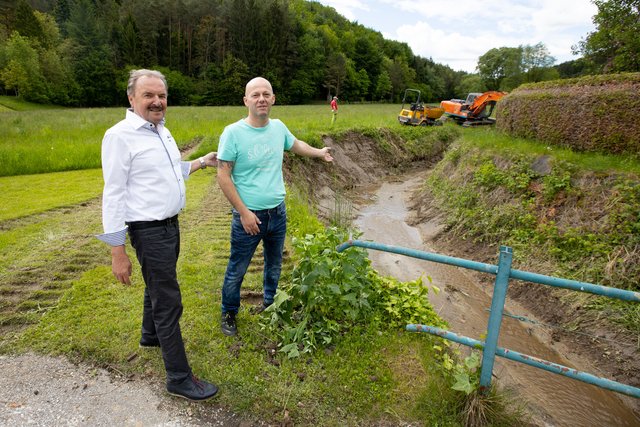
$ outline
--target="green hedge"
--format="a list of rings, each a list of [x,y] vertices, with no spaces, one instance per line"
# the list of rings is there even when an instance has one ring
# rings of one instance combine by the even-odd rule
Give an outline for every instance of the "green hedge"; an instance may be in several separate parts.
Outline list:
[[[531,138],[581,151],[591,151],[638,156],[640,148],[640,73],[627,73],[611,75],[590,76],[574,79],[558,80],[520,86],[497,104],[497,128],[513,136]]]

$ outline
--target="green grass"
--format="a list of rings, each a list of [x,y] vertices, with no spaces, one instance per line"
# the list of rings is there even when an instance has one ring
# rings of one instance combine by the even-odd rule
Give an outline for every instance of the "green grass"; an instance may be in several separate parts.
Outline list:
[[[8,176],[99,168],[102,136],[107,129],[125,117],[125,112],[124,108],[58,110],[11,112],[0,114],[0,129],[4,130],[0,143],[0,176]],[[354,126],[383,127],[394,127],[398,125],[396,117],[400,107],[392,104],[346,105],[341,108],[339,117],[334,126],[330,126],[330,108],[323,106],[275,106],[271,117],[283,120],[297,137],[317,146],[321,143],[321,135]],[[202,143],[192,158],[216,149],[219,137],[225,126],[244,117],[247,111],[244,106],[232,107],[169,107],[167,115],[167,125],[180,147],[193,143]]]
[[[238,318],[240,337],[226,337],[219,330],[220,292],[229,249],[228,237],[230,221],[229,206],[214,181],[214,172],[207,170],[188,179],[188,203],[181,220],[181,254],[178,271],[182,291],[184,310],[181,325],[190,362],[196,374],[216,382],[223,390],[216,402],[240,414],[272,423],[283,422],[286,413],[298,425],[342,425],[424,423],[430,420],[446,425],[458,426],[458,396],[450,387],[433,348],[434,337],[371,325],[358,328],[329,349],[291,360],[280,353],[271,354],[272,340],[260,327],[258,317],[243,309]],[[16,221],[9,233],[10,239],[0,239],[0,279],[7,284],[39,282],[47,276],[59,277],[48,290],[33,290],[8,321],[32,325],[24,331],[5,335],[0,341],[0,352],[35,351],[48,354],[62,354],[74,359],[112,367],[123,373],[151,376],[162,382],[164,371],[159,351],[138,351],[143,282],[135,260],[133,286],[127,287],[116,283],[110,271],[108,248],[93,237],[100,229],[99,207],[96,203],[66,212],[57,211]],[[304,218],[307,208],[305,196],[292,190],[288,200],[296,230],[311,230],[318,225]],[[259,258],[249,269],[245,288],[259,291],[261,274]],[[56,306],[49,303],[57,288],[61,296]],[[286,259],[285,270],[291,270],[291,259]],[[20,281],[25,272],[30,274],[28,280]],[[291,277],[286,271],[283,280]]]
[[[627,155],[616,155],[574,151],[561,147],[549,145],[539,141],[521,138],[515,138],[489,127],[468,129],[462,128],[465,140],[471,144],[485,151],[497,153],[521,154],[533,157],[547,155],[552,156],[555,160],[567,162],[575,165],[582,169],[597,172],[609,172],[614,171],[624,173],[632,173],[640,176],[640,160]]]
[[[40,213],[51,209],[75,205],[97,197],[101,195],[103,182],[101,169],[90,169],[86,170],[61,172],[46,174],[13,176],[9,177],[0,177],[0,186],[2,190],[0,209],[0,222],[7,220]]]
[[[0,114],[0,126],[8,131],[0,143],[0,161],[13,158],[13,166],[0,181],[2,187],[0,221],[3,231],[0,235],[0,329],[11,331],[0,338],[0,352],[36,351],[47,354],[59,354],[103,366],[111,366],[126,374],[148,375],[162,382],[165,372],[159,353],[137,351],[143,285],[138,266],[129,247],[134,266],[133,287],[118,285],[111,275],[109,249],[93,236],[101,232],[99,198],[103,183],[100,172],[100,143],[105,130],[124,117],[124,108],[98,109],[30,111]],[[239,316],[240,338],[224,337],[219,330],[220,290],[229,251],[229,206],[214,182],[214,169],[196,173],[188,181],[188,203],[181,220],[181,256],[178,269],[185,309],[181,324],[190,360],[196,374],[218,383],[223,389],[218,402],[236,412],[272,423],[283,422],[286,412],[297,425],[425,424],[458,426],[460,396],[453,390],[434,350],[432,337],[371,325],[350,332],[331,348],[289,361],[282,353],[271,354],[273,338],[260,328],[258,317],[242,309]],[[329,106],[274,106],[272,117],[282,119],[297,137],[317,146],[325,134],[338,135],[356,127],[382,144],[385,133],[378,128],[388,128],[407,140],[407,150],[416,155],[427,154],[421,144],[426,129],[400,127],[397,121],[398,105],[341,105],[339,118],[332,128]],[[218,138],[225,125],[244,117],[245,107],[169,107],[167,125],[181,146],[201,142],[193,157],[216,148]],[[290,235],[312,233],[319,225],[303,191],[289,187]],[[246,290],[261,292],[261,262],[257,256],[242,287]],[[289,243],[283,269],[283,284],[290,279],[294,260]],[[35,174],[27,171],[30,163],[42,163],[42,173],[69,167],[77,171]],[[433,132],[455,138],[459,128],[447,125]]]
[[[515,267],[547,274],[637,292],[640,274],[638,244],[640,201],[640,163],[629,156],[605,155],[594,153],[580,153],[530,140],[511,138],[492,129],[463,130],[463,135],[432,172],[427,183],[436,202],[444,212],[449,233],[459,238],[485,246],[510,245],[514,250]],[[605,299],[602,303],[588,305],[589,310],[579,311],[563,309],[566,316],[601,317],[618,324],[634,338],[629,345],[637,345],[640,330],[638,323],[640,310],[627,302]],[[569,304],[581,305],[580,294],[566,298]],[[540,167],[540,156],[548,156],[544,164],[545,170]]]

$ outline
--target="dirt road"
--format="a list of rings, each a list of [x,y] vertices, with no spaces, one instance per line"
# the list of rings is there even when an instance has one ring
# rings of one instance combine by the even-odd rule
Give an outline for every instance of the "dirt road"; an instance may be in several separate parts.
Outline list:
[[[264,424],[248,422],[212,403],[194,403],[170,396],[164,392],[163,384],[140,378],[125,378],[115,373],[85,365],[75,365],[63,358],[28,354],[16,356],[0,356],[0,425],[5,426],[142,426],[229,426],[246,427]]]

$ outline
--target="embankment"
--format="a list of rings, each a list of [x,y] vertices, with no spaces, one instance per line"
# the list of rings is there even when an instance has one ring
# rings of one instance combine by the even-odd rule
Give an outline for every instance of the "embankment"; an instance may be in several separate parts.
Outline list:
[[[448,254],[494,263],[499,244],[513,246],[515,255],[514,268],[544,274],[639,291],[640,271],[640,179],[632,173],[591,171],[555,158],[553,153],[540,156],[481,149],[463,137],[452,127],[446,126],[442,129],[420,129],[431,136],[420,139],[413,134],[410,143],[403,142],[404,135],[385,130],[365,133],[356,131],[324,137],[325,144],[334,148],[335,165],[299,161],[289,162],[289,181],[304,185],[325,218],[331,218],[335,200],[347,194],[357,198],[360,188],[382,180],[396,171],[418,165],[425,171],[425,184],[415,196],[413,207],[416,225],[439,216],[447,227],[436,239]],[[640,353],[637,342],[640,336],[640,308],[635,303],[620,303],[606,298],[514,282],[508,294],[553,328],[552,339],[563,342],[579,356],[590,361],[600,375],[636,387],[640,386]],[[632,402],[638,415],[640,410],[639,402]],[[421,155],[416,155],[415,147],[421,147]]]

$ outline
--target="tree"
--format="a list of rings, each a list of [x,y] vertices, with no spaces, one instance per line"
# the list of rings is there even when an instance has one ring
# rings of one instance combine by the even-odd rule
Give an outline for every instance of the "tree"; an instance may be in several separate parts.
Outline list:
[[[333,53],[327,60],[325,78],[325,86],[328,90],[330,95],[332,93],[336,95],[340,94],[341,87],[347,76],[347,60],[344,54],[340,53]]]
[[[382,53],[377,47],[374,41],[368,35],[363,35],[356,39],[355,46],[355,51],[353,56],[354,66],[355,69],[366,72],[367,88],[365,92],[360,95],[363,97],[370,97],[370,90],[373,89],[372,82],[377,81],[380,72],[382,61]],[[361,80],[365,77],[361,74],[360,78]]]
[[[557,78],[559,74],[552,67],[555,61],[544,44],[540,42],[535,45],[521,45],[517,48],[503,47],[491,49],[479,58],[477,68],[484,83],[489,90],[501,90],[508,91],[526,82],[535,82]]]
[[[513,84],[516,76],[520,74],[521,49],[509,47],[492,48],[480,57],[479,56],[477,68],[484,83],[489,90],[499,90],[505,78],[510,78]]]
[[[72,40],[72,46],[71,50],[74,60],[72,65],[75,79],[82,89],[81,101],[83,105],[94,107],[99,106],[114,106],[119,97],[116,91],[116,73],[112,59],[113,55],[111,47],[108,43],[108,37],[91,0],[76,0],[73,6],[70,19],[67,24],[68,35]]]
[[[15,13],[15,22],[14,29],[19,32],[23,36],[28,37],[39,41],[43,36],[43,30],[37,18],[34,13],[34,10],[27,4],[25,0],[19,0],[16,6]]]
[[[140,32],[132,15],[128,14],[117,32],[116,41],[118,48],[120,63],[120,65],[139,65],[143,63],[143,59],[141,54],[140,39]]]
[[[449,99],[460,81],[461,74],[431,60],[415,56],[407,44],[385,39],[380,33],[348,20],[331,8],[304,0],[0,0],[0,44],[5,43],[16,29],[36,53],[40,67],[26,68],[22,62],[16,60],[10,67],[7,55],[0,58],[0,67],[14,92],[18,90],[23,94],[37,71],[42,74],[40,94],[55,102],[67,105],[97,106],[120,105],[126,101],[120,87],[124,70],[134,67],[154,68],[165,67],[168,75],[177,72],[171,93],[173,104],[189,102],[212,104],[237,103],[237,85],[243,86],[248,78],[258,75],[268,78],[277,91],[279,103],[305,103],[339,93],[347,99],[377,99],[398,100],[406,87],[419,87],[429,100]],[[232,90],[225,90],[223,83],[231,85]]]
[[[315,31],[310,30],[306,32],[300,31],[302,35],[298,36],[297,53],[290,58],[293,71],[293,75],[289,85],[289,101],[295,103],[301,103],[311,101],[315,96],[322,97],[327,96],[322,86],[324,81],[325,67],[325,59],[322,42]]]
[[[581,76],[589,74],[590,68],[588,62],[585,58],[577,58],[579,59],[564,62],[553,67],[558,71],[559,78],[572,78]]]
[[[640,71],[640,0],[592,0],[598,8],[598,13],[594,16],[593,21],[596,26],[596,30],[588,34],[586,38],[573,47],[574,54],[583,54],[585,58],[593,64],[597,70],[607,73],[612,72],[635,72]]]
[[[521,65],[522,71],[525,75],[525,82],[537,82],[548,79],[545,77],[552,66],[555,62],[555,58],[551,56],[545,45],[541,41],[539,43],[533,46],[520,46],[522,53]]]
[[[459,84],[456,88],[456,97],[461,98],[466,98],[467,94],[472,93],[479,93],[487,91],[487,88],[482,79],[478,74],[468,74],[462,78]]]
[[[33,102],[45,103],[49,102],[47,91],[44,82],[45,80],[38,59],[38,52],[29,38],[21,36],[17,31],[14,31],[4,47],[2,56],[9,59],[7,64],[0,72],[0,79],[7,90],[13,90],[16,95]]]
[[[190,78],[176,70],[172,70],[166,67],[157,67],[155,68],[165,76],[169,88],[168,93],[168,100],[170,105],[188,105],[194,92],[194,86]]]
[[[392,61],[387,62],[387,71],[392,84],[391,101],[398,101],[404,92],[404,91],[415,79],[415,72],[408,64],[404,57],[398,56]]]
[[[387,71],[383,70],[379,76],[375,91],[375,100],[390,100],[390,96],[392,93],[392,82]]]
[[[57,0],[54,9],[53,13],[56,21],[60,29],[62,34],[66,36],[66,32],[65,23],[69,20],[71,12],[70,0]]]

